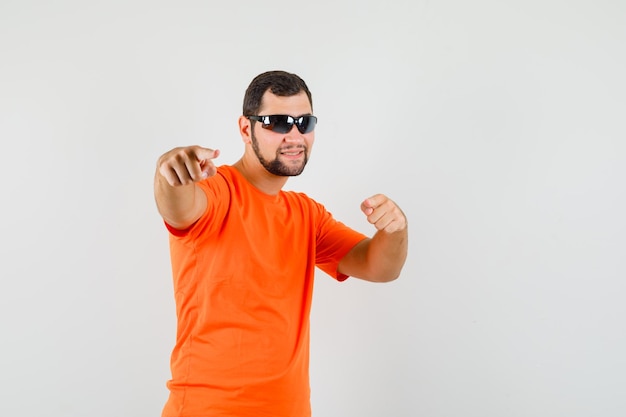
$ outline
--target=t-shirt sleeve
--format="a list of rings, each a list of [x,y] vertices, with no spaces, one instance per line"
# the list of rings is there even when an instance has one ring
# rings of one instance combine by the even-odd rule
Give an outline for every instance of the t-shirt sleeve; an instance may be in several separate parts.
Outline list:
[[[341,222],[337,221],[323,206],[318,205],[319,215],[320,215],[318,229],[316,239],[316,266],[339,281],[343,281],[349,277],[338,272],[338,264],[349,251],[358,243],[368,237],[363,234],[350,228]]]

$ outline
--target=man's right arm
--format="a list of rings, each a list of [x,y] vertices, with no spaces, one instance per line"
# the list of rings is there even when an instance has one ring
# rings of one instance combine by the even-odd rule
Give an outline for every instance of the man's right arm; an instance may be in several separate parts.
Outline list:
[[[219,150],[214,150],[197,146],[190,146],[173,149],[163,155],[158,159],[154,183],[155,198],[158,210],[165,222],[176,229],[183,230],[195,223],[202,215],[206,209],[207,204],[206,195],[196,184],[198,182],[216,174],[217,170],[212,160],[219,156]]]

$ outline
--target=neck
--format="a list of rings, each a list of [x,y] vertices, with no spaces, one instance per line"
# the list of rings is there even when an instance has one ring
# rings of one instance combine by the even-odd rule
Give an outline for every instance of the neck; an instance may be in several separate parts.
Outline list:
[[[277,195],[281,190],[286,183],[289,177],[275,175],[270,173],[261,165],[256,161],[249,161],[245,155],[233,165],[242,175],[245,179],[262,192],[269,195]]]

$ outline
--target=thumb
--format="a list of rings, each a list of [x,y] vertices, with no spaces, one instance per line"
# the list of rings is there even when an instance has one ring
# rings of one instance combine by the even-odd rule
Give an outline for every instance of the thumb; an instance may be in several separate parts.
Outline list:
[[[369,199],[365,199],[361,204],[361,209],[364,214],[368,216],[374,211],[374,205],[372,201],[368,198]]]

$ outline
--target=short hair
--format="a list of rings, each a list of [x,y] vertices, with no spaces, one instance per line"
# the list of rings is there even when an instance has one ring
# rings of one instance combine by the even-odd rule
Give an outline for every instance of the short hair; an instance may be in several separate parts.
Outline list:
[[[303,91],[305,91],[312,109],[312,97],[311,93],[303,79],[295,74],[278,70],[266,72],[258,75],[254,78],[246,90],[243,102],[243,115],[246,116],[258,115],[261,105],[262,98],[266,91],[271,91],[274,95],[285,97],[296,95]]]

